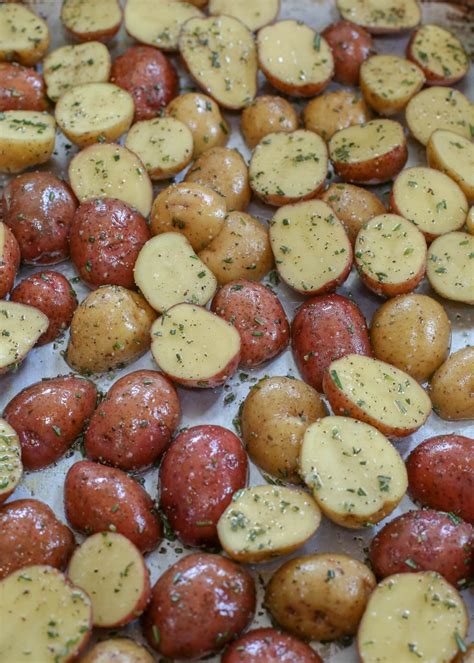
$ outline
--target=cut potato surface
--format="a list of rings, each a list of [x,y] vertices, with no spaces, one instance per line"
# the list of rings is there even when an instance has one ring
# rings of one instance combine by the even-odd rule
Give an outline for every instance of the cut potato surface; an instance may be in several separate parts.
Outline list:
[[[326,178],[328,165],[327,149],[323,139],[312,131],[298,130],[291,133],[273,133],[262,139],[255,149],[249,167],[249,175],[251,187],[256,194],[266,203],[277,206],[296,201],[314,197],[322,187]]]
[[[30,111],[6,111],[0,113],[0,172],[9,173],[17,173],[33,166],[47,162],[52,155],[55,145],[55,120],[50,114]]]
[[[182,26],[190,19],[204,16],[198,8],[187,2],[181,2],[177,0],[127,0],[124,14],[126,31],[139,42],[160,48],[166,51],[178,51],[178,39]]]
[[[37,63],[48,49],[50,38],[48,27],[46,22],[23,5],[15,3],[1,3],[0,8],[0,61],[15,61],[28,66]]]
[[[87,41],[97,39],[106,39],[111,37],[119,30],[122,19],[122,12],[118,0],[85,0],[65,0],[62,6],[61,17],[64,27],[80,40]]]
[[[447,299],[474,305],[474,235],[462,232],[452,232],[436,239],[431,245],[428,252],[427,275],[431,286],[438,294]]]
[[[421,10],[416,0],[337,0],[336,5],[343,18],[363,27],[373,34],[394,33],[414,28],[421,21]]]
[[[160,369],[173,380],[185,386],[204,387],[213,387],[224,383],[236,370],[240,356],[240,336],[235,328],[218,316],[201,307],[189,304],[180,304],[170,309],[153,324],[151,331],[152,341],[151,348],[153,356]]]
[[[296,96],[314,96],[327,86],[334,74],[334,61],[331,49],[326,40],[307,25],[294,20],[284,20],[260,30],[257,41],[258,45],[258,57],[260,67],[271,84],[276,88],[284,93]]]
[[[303,117],[305,128],[318,134],[327,141],[338,131],[349,126],[364,124],[372,118],[372,113],[358,93],[347,90],[338,90],[338,91],[326,93],[311,100],[306,106],[303,113]]]
[[[238,19],[252,31],[256,31],[275,20],[279,12],[280,0],[240,0],[236,3],[235,0],[210,0],[209,5],[209,13],[213,15],[227,15],[232,16]]]
[[[21,448],[18,436],[16,432],[4,419],[0,419],[0,504],[13,492],[20,481],[23,468],[21,460]]]
[[[445,173],[458,184],[463,191],[469,201],[474,201],[474,144],[466,138],[458,135],[450,131],[440,129],[433,132],[427,145],[427,158],[429,166]]]
[[[203,306],[213,297],[217,287],[217,281],[213,274],[197,256],[189,242],[184,235],[173,232],[168,232],[156,236],[147,242],[141,250],[135,263],[134,274],[136,284],[149,303],[155,310],[162,312],[179,303],[188,302]]]
[[[374,55],[363,62],[360,69],[360,85],[365,99],[369,105],[382,115],[391,115],[399,113],[413,96],[421,89],[425,81],[425,76],[422,70],[416,64],[396,55]]]
[[[390,576],[382,581],[371,595],[358,632],[358,650],[362,663],[392,663],[396,661],[424,661],[432,663],[448,663],[453,660],[457,653],[463,650],[468,624],[467,612],[461,596],[453,586],[436,573],[428,572],[398,574]]]
[[[352,266],[352,248],[343,226],[327,203],[317,200],[280,208],[272,219],[270,230],[270,239],[278,271],[281,277],[290,287],[304,294],[319,294],[332,290],[346,279]]]
[[[73,660],[86,644],[91,632],[91,602],[88,596],[80,589],[71,585],[64,575],[53,567],[38,565],[25,567],[8,576],[0,582],[0,621],[2,625],[0,632],[0,660],[13,663],[61,663]]]
[[[119,199],[135,208],[144,216],[148,216],[151,209],[153,194],[151,182],[142,163],[136,155],[129,150],[119,145],[98,144],[88,147],[77,154],[71,161],[69,165],[69,179],[73,190],[80,202],[94,198],[101,198],[106,197]]]
[[[417,29],[411,39],[407,49],[407,57],[416,63],[423,71],[429,84],[445,84],[452,85],[465,76],[469,69],[469,57],[462,44],[452,33],[440,26],[431,24],[426,24]]]
[[[179,39],[180,52],[192,76],[201,87],[223,107],[231,109],[239,109],[249,104],[257,94],[257,52],[253,36],[249,29],[238,20],[229,16],[190,19],[183,27]]]
[[[314,498],[325,515],[338,524],[346,527],[357,528],[377,523],[391,513],[402,499],[408,487],[408,480],[405,465],[399,453],[384,435],[371,425],[346,417],[331,416],[323,418],[309,426],[305,432],[300,454],[300,471],[306,484],[313,490]]]
[[[234,495],[231,503],[220,517],[217,528],[220,543],[227,554],[236,561],[257,562],[293,551],[301,546],[316,532],[321,520],[320,510],[312,498],[304,490],[269,485],[249,487],[238,491]]]
[[[455,89],[438,86],[434,86],[423,90],[413,97],[408,104],[406,110],[406,121],[409,129],[413,136],[424,145],[426,145],[432,133],[437,129],[445,129],[470,139],[474,133],[474,105],[462,93]]]
[[[49,319],[40,311],[33,307],[8,301],[0,301],[0,374],[19,364],[36,343],[39,338],[47,329],[49,325]]]
[[[125,146],[137,155],[143,163],[152,180],[160,180],[172,177],[183,169],[191,160],[193,153],[193,139],[191,131],[182,121],[169,117],[165,117],[135,123],[129,132],[125,141]]]
[[[421,427],[431,413],[431,403],[428,396],[420,385],[406,373],[387,363],[361,355],[351,354],[331,363],[323,381],[324,391],[335,413],[347,415],[373,425],[384,434],[396,437],[405,436]]]

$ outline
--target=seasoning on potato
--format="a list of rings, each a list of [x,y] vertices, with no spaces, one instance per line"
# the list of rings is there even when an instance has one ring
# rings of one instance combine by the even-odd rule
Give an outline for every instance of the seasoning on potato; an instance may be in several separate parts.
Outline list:
[[[14,174],[47,162],[53,154],[56,136],[55,131],[56,125],[53,117],[49,114],[22,110],[11,110],[0,113],[0,173]]]
[[[469,57],[462,44],[452,32],[438,25],[426,24],[419,27],[412,35],[407,48],[407,57],[418,65],[425,75],[429,85],[453,85],[464,77],[469,69]]]
[[[441,129],[438,129],[432,133],[428,142],[426,155],[429,166],[443,172],[450,177],[459,185],[466,197],[470,202],[474,202],[474,146],[468,139],[453,132]]]
[[[339,90],[334,92],[325,93],[311,100],[304,109],[303,116],[305,128],[319,134],[327,142],[337,131],[351,126],[364,124],[373,117],[363,98],[353,92],[345,90]]]
[[[48,49],[50,41],[50,35],[47,23],[23,4],[15,3],[1,3],[0,8],[0,61],[7,61],[14,60],[23,65],[30,66],[40,61]]]
[[[222,14],[232,16],[238,19],[251,30],[254,32],[275,20],[278,14],[280,6],[280,0],[239,0],[238,4],[232,0],[210,0],[209,5],[209,13],[212,15],[220,15]]]
[[[350,21],[364,28],[373,35],[394,34],[408,30],[417,26],[421,19],[421,10],[417,0],[399,0],[395,3],[391,0],[360,0],[356,2],[352,0],[337,0],[336,5],[343,19]]]
[[[86,42],[96,40],[107,42],[119,31],[122,20],[122,10],[119,0],[102,0],[99,4],[92,0],[67,0],[62,4],[61,15],[61,19],[64,26],[77,40]]]
[[[44,111],[48,110],[48,102],[46,95],[45,83],[42,76],[32,68],[27,68],[22,66],[17,63],[0,62],[0,112],[11,110]]]
[[[20,264],[21,253],[19,245],[11,229],[1,221],[0,224],[0,299],[4,299],[9,294],[13,287],[14,283]]]
[[[437,238],[430,246],[428,252],[427,274],[430,285],[437,294],[449,300],[474,305],[474,280],[472,260],[474,256],[474,237],[470,234],[462,232],[450,232]]]
[[[40,338],[48,329],[49,321],[46,315],[34,307],[0,299],[1,330],[0,337],[0,374],[13,370],[22,362]]]
[[[287,100],[282,97],[266,95],[258,96],[258,97],[242,111],[240,128],[245,141],[250,148],[254,148],[263,138],[269,134],[276,133],[290,133],[297,130],[299,124],[298,115],[294,107]]]
[[[18,434],[9,424],[6,420],[0,418],[0,504],[4,502],[14,491],[20,482],[23,472],[23,466],[21,456],[21,446]]]
[[[367,103],[379,114],[387,116],[395,115],[401,112],[413,96],[420,91],[425,82],[425,76],[422,70],[415,63],[395,55],[373,55],[363,62],[360,69],[360,85],[362,93]]]
[[[474,349],[471,345],[452,353],[437,370],[432,377],[430,385],[430,397],[435,411],[442,419],[451,420],[457,420],[474,419],[474,403],[472,395],[474,390]]]

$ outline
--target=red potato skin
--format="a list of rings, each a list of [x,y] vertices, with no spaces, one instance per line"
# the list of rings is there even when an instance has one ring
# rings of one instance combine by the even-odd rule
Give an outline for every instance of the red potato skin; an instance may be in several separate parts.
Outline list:
[[[135,104],[135,111],[134,122],[151,119],[159,115],[161,109],[165,107],[178,95],[179,81],[175,67],[161,51],[151,46],[136,45],[127,49],[125,53],[116,58],[113,64],[111,72],[111,81],[129,92],[133,96]]]
[[[372,38],[368,32],[363,28],[349,21],[341,20],[328,26],[322,31],[321,35],[325,38],[332,50],[335,64],[335,80],[344,85],[357,86],[359,81],[359,73],[361,64],[374,52],[374,47]]]
[[[270,84],[277,90],[291,97],[313,97],[322,92],[330,83],[333,77],[334,70],[327,79],[318,83],[309,83],[305,85],[297,86],[279,79],[272,75],[270,71],[259,62],[259,67],[264,74]]]
[[[221,659],[221,663],[323,663],[322,659],[310,646],[291,635],[279,631],[273,628],[260,628],[251,631],[240,637],[227,648]]]
[[[70,249],[71,259],[83,281],[92,289],[105,285],[119,285],[133,290],[136,288],[133,273],[133,269],[140,250],[151,236],[146,220],[141,214],[120,200],[108,198],[90,200],[80,204],[74,216],[70,230]]]
[[[423,72],[426,79],[425,84],[429,86],[435,85],[438,86],[453,86],[463,78],[469,70],[469,64],[466,72],[459,76],[439,76],[434,72],[423,64],[423,61],[416,57],[414,53],[414,44],[419,30],[415,30],[411,36],[406,49],[406,57],[417,65]]]
[[[254,582],[248,571],[231,560],[218,555],[199,553],[194,553],[183,558],[168,569],[158,580],[152,590],[151,602],[143,620],[143,630],[149,644],[163,656],[170,658],[200,658],[206,654],[218,651],[227,643],[239,635],[252,620],[255,608],[256,595]],[[160,634],[159,643],[155,638],[155,632]]]
[[[151,370],[139,370],[131,373],[118,380],[111,388],[92,416],[84,439],[87,458],[114,466],[126,471],[146,468],[153,464],[168,446],[180,419],[180,405],[177,393],[169,381],[159,372]]]
[[[160,484],[161,488],[160,505],[174,531],[182,542],[191,546],[218,546],[217,522],[231,500],[234,493],[245,486],[247,482],[248,466],[247,456],[240,440],[234,433],[220,426],[202,425],[193,427],[181,433],[174,441],[164,456],[160,469]]]
[[[426,440],[416,447],[410,454],[406,462],[409,484],[409,491],[413,499],[427,507],[453,513],[474,526],[474,439],[454,434],[447,434],[433,437]]]
[[[404,167],[408,158],[408,152],[406,139],[403,144],[396,147],[391,153],[382,155],[369,161],[354,163],[348,163],[340,161],[332,161],[336,173],[346,182],[358,183],[362,183],[370,185],[380,184],[392,180]]]
[[[74,312],[78,305],[77,297],[67,278],[60,273],[52,270],[47,270],[32,275],[24,279],[16,286],[11,294],[11,301],[35,307],[46,315],[50,321],[47,331],[38,339],[36,346],[40,346],[54,341],[70,325]]]
[[[205,389],[218,387],[223,385],[226,381],[232,377],[237,370],[240,360],[240,352],[232,359],[231,359],[224,369],[217,374],[205,380],[188,379],[184,378],[178,378],[169,374],[166,375],[170,380],[183,387],[193,389],[195,388],[200,389]]]
[[[62,456],[81,433],[87,421],[91,416],[96,406],[97,392],[95,385],[89,380],[72,375],[48,379],[31,385],[20,392],[8,403],[4,411],[4,417],[17,433],[21,444],[23,466],[29,470],[37,470],[49,466]]]
[[[4,299],[8,293],[12,290],[17,272],[19,268],[21,259],[20,248],[16,239],[13,233],[9,227],[4,224],[4,239],[3,254],[0,261],[0,299]]]
[[[10,502],[0,508],[0,530],[3,534],[0,538],[0,579],[21,568],[31,565],[47,565],[63,570],[68,563],[76,544],[73,534],[69,528],[57,519],[50,507],[40,501],[32,499],[23,499]]]
[[[383,297],[389,298],[394,297],[412,292],[424,278],[426,271],[426,264],[423,265],[417,274],[407,281],[399,283],[395,283],[381,282],[377,279],[372,278],[367,272],[361,269],[357,269],[360,278],[366,287],[376,294]]]
[[[117,0],[117,4],[120,9],[121,13],[120,19],[117,24],[109,28],[85,33],[77,32],[68,28],[65,24],[64,27],[67,33],[82,43],[92,41],[99,41],[103,43],[109,42],[119,31],[123,20],[123,13],[119,1]]]
[[[321,393],[324,373],[331,362],[352,353],[373,357],[366,321],[359,307],[348,298],[335,294],[330,294],[311,298],[300,307],[292,323],[292,349],[296,363],[304,381]]]
[[[285,349],[289,342],[290,330],[286,315],[280,302],[270,289],[257,282],[253,282],[245,280],[236,280],[223,286],[214,297],[211,304],[211,310],[234,326],[237,330],[241,338],[241,355],[240,362],[241,366],[249,368],[258,366],[274,357]]]
[[[447,581],[454,585],[471,576],[473,569],[472,555],[474,548],[474,528],[469,524],[434,510],[419,510],[405,513],[385,525],[372,540],[369,551],[371,565],[377,577],[382,579],[392,574],[425,571],[434,571],[444,576]]]
[[[21,110],[36,111],[40,112],[48,110],[49,104],[47,100],[45,84],[42,76],[32,68],[25,67],[15,63],[0,62],[0,112],[12,110]]]
[[[154,550],[161,540],[163,535],[161,523],[156,514],[154,502],[148,493],[126,473],[120,470],[89,461],[79,461],[71,467],[66,477],[64,488],[64,498],[66,517],[73,528],[87,534],[111,530],[116,531],[129,539],[144,554]]]
[[[28,264],[45,265],[54,264],[65,260],[69,254],[69,231],[77,206],[77,201],[69,185],[50,173],[44,172],[33,172],[20,175],[11,180],[4,190],[2,203],[3,211],[3,220],[12,230],[19,244],[22,260]]]

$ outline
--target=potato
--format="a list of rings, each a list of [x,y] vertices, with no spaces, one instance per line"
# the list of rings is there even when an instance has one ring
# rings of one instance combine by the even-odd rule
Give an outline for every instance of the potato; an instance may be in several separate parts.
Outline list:
[[[221,114],[219,107],[213,99],[201,93],[186,93],[175,98],[166,109],[166,114],[186,124],[190,130],[193,138],[193,158],[195,159],[207,150],[217,146],[225,146],[229,137],[229,126]]]
[[[114,637],[114,638],[96,643],[81,659],[81,663],[112,663],[123,660],[126,663],[154,663],[154,659],[145,647],[127,638],[120,638]]]
[[[154,502],[146,491],[133,479],[127,474],[117,469],[88,461],[79,461],[70,468],[66,476],[64,486],[64,501],[66,517],[73,528],[88,535],[100,532],[115,531],[126,537],[144,554],[155,549],[162,539],[162,527],[154,508]]]
[[[371,341],[375,356],[379,360],[389,363],[407,373],[417,381],[426,382],[448,357],[451,341],[451,324],[444,308],[435,300],[425,295],[412,293],[389,300],[376,310],[371,323]]]
[[[398,573],[408,573],[414,571],[434,571],[444,576],[447,581],[456,586],[458,582],[466,581],[471,572],[471,556],[474,543],[472,526],[463,522],[452,513],[446,514],[431,510],[422,509],[417,511],[409,511],[389,522],[379,531],[371,543],[369,552],[371,565],[378,578],[383,578]]]
[[[0,113],[0,173],[14,174],[48,161],[53,153],[55,145],[55,121],[49,114],[30,111],[13,110]]]
[[[229,283],[222,287],[213,298],[211,305],[211,310],[234,326],[237,330],[241,339],[241,355],[240,362],[241,366],[252,368],[258,366],[274,357],[285,349],[289,342],[290,328],[283,307],[274,293],[267,287],[259,283],[241,279]]]
[[[384,434],[393,437],[404,437],[415,431],[423,425],[431,412],[431,403],[429,397],[416,381],[406,373],[384,362],[357,354],[350,354],[331,363],[323,378],[323,389],[335,414],[353,417],[374,426]]]
[[[258,97],[242,111],[240,127],[242,135],[249,148],[254,148],[266,135],[274,133],[291,133],[298,129],[299,122],[298,115],[295,109],[286,99],[277,96],[263,95]]]
[[[326,408],[319,394],[308,385],[299,380],[285,377],[266,377],[261,380],[251,389],[244,402],[241,417],[242,436],[251,459],[258,467],[276,477],[294,483],[300,483],[299,468],[299,454],[304,432],[307,426],[326,414]]]
[[[0,592],[2,599],[0,606],[0,620],[2,624],[2,637],[0,641],[0,658],[5,661],[37,661],[65,663],[74,660],[87,644],[92,630],[92,618],[91,601],[85,592],[71,584],[64,574],[51,567],[42,565],[35,565],[16,571],[0,582]],[[28,629],[24,624],[28,619]]]
[[[321,392],[324,372],[332,361],[347,354],[354,353],[372,356],[372,352],[365,319],[362,312],[356,304],[348,298],[335,294],[330,294],[308,299],[298,310],[293,320],[291,333],[293,354],[299,370],[304,380],[314,388]]]
[[[428,241],[452,231],[458,230],[464,225],[468,209],[468,205],[465,195],[459,186],[445,174],[431,168],[423,167],[413,167],[404,170],[396,179],[392,189],[390,202],[392,210],[415,224],[420,231],[424,233]]]
[[[150,328],[156,315],[144,298],[136,293],[119,286],[103,286],[87,296],[76,310],[72,319],[70,338],[66,353],[66,360],[73,369],[83,373],[100,372],[115,369],[133,361],[146,352],[150,345]]]
[[[86,148],[73,157],[69,164],[68,173],[72,189],[81,202],[95,198],[116,198],[135,208],[144,216],[148,216],[151,208],[153,196],[152,185],[145,168],[136,155],[120,145],[97,144]]]
[[[36,564],[42,564],[57,568],[61,570],[65,568],[75,547],[75,540],[72,531],[58,519],[48,505],[40,501],[32,499],[22,499],[12,501],[0,507],[0,522],[2,533],[0,540],[0,580],[21,568]]]
[[[326,142],[339,130],[355,125],[362,125],[374,117],[363,99],[354,92],[346,90],[338,90],[338,91],[326,93],[311,100],[303,110],[303,119],[305,128],[319,134]]]
[[[458,644],[458,648],[460,651],[453,661],[453,663],[474,663],[474,644],[466,645],[468,644],[459,642]]]
[[[218,651],[240,634],[252,620],[255,607],[255,585],[250,573],[230,560],[218,555],[199,553],[195,553],[183,557],[164,572],[153,587],[151,602],[143,621],[144,633],[151,647],[167,658],[197,658]]]
[[[322,658],[308,645],[290,635],[282,633],[273,628],[259,628],[250,631],[240,637],[227,648],[221,659],[222,663],[258,663],[259,660],[268,662],[280,660],[292,661],[302,663],[322,663]]]
[[[169,179],[185,168],[191,162],[193,151],[193,139],[191,131],[183,122],[170,117],[165,117],[138,122],[130,129],[125,141],[125,146],[140,158],[152,180],[158,180]]]
[[[474,349],[471,345],[455,352],[437,369],[432,378],[430,386],[430,395],[435,411],[443,420],[455,420],[474,419],[474,405],[472,396],[474,384]]]
[[[16,61],[23,65],[30,66],[35,64],[41,60],[48,49],[50,41],[50,36],[47,23],[29,9],[21,4],[11,4],[1,3],[0,8],[0,61]]]
[[[14,491],[20,482],[23,471],[23,466],[21,458],[21,447],[18,435],[14,429],[4,419],[0,419],[0,504],[4,502]]]
[[[42,312],[35,308],[21,304],[0,300],[0,318],[1,322],[0,343],[0,375],[16,368],[24,359],[37,342],[41,335],[46,332],[49,323],[48,319]]]
[[[48,101],[46,97],[45,84],[42,75],[38,73],[33,69],[24,67],[16,63],[12,63],[0,62],[0,112],[11,110],[43,111],[48,110]]]
[[[470,127],[474,126],[474,105],[459,91],[453,88],[434,86],[420,92],[411,99],[406,108],[405,118],[409,129],[414,138],[424,145],[428,143],[431,134],[437,129],[445,129],[469,139],[472,133]]]
[[[388,116],[400,113],[414,95],[420,91],[425,82],[425,75],[418,65],[403,58],[395,55],[373,55],[363,62],[360,69],[360,87],[366,101],[378,114]]]
[[[474,237],[468,233],[460,232],[451,232],[436,239],[431,245],[428,252],[427,274],[431,287],[441,296],[452,301],[474,304],[474,280],[472,276],[472,259],[474,255]]]
[[[359,82],[359,73],[361,64],[373,52],[374,48],[372,39],[369,33],[361,27],[350,21],[341,20],[331,24],[324,29],[321,34],[326,40],[332,50],[335,70],[334,79],[343,85],[351,85],[356,86]]]
[[[241,154],[235,149],[230,149],[222,147],[215,147],[201,154],[188,170],[184,181],[190,183],[196,183],[211,188],[223,197],[228,211],[236,210],[241,211],[245,210],[250,202],[251,192],[248,175],[248,168]]]
[[[9,294],[13,287],[16,275],[20,265],[20,247],[11,229],[0,220],[0,298],[4,298]]]
[[[231,0],[210,0],[209,7],[209,13],[212,15],[220,15],[222,14],[232,16],[238,19],[251,30],[255,32],[264,26],[272,23],[277,17],[280,7],[280,0],[240,0],[238,4]]]
[[[151,329],[152,342],[151,347],[153,356],[159,368],[173,381],[183,386],[209,388],[222,385],[236,371],[240,357],[240,337],[237,331],[229,324],[216,315],[199,306],[183,303],[172,307],[155,322]]]
[[[469,57],[462,44],[453,33],[438,25],[426,24],[419,27],[412,35],[407,48],[407,57],[418,65],[423,71],[429,85],[453,85],[464,77],[469,69]]]
[[[404,661],[417,658],[434,663],[441,663],[452,661],[467,631],[468,620],[465,606],[459,593],[437,573],[421,572],[419,573],[402,573],[391,576],[382,581],[371,595],[358,632],[358,649],[360,658],[363,663],[388,663],[395,660]],[[416,620],[416,626],[412,623]]]
[[[466,228],[468,232],[472,235],[474,235],[474,206],[472,206],[469,211],[468,215],[466,219]]]
[[[273,257],[268,232],[265,226],[255,218],[242,212],[235,211],[228,214],[221,232],[197,255],[200,259],[214,274],[220,286],[242,278],[258,282],[273,267]]]
[[[306,24],[293,20],[283,20],[260,30],[257,37],[259,66],[272,86],[282,92],[293,96],[306,97],[314,96],[322,91],[328,85],[334,74],[334,61],[331,49],[325,39]]]
[[[380,296],[389,297],[405,294],[414,290],[423,279],[426,269],[427,249],[425,237],[412,222],[395,214],[384,214],[373,218],[364,225],[359,232],[354,247],[355,264],[361,279],[368,288]]]
[[[379,184],[390,180],[402,170],[408,158],[407,144],[403,129],[399,123],[392,120],[376,119],[369,122],[362,126],[353,126],[336,132],[332,137],[329,143],[329,154],[335,170],[339,176],[351,182],[361,182],[365,184]]]
[[[169,447],[160,466],[160,507],[177,536],[186,545],[212,547],[218,546],[217,523],[235,493],[246,486],[248,469],[247,456],[240,440],[234,433],[220,426],[208,425],[192,427],[180,433]]]
[[[331,554],[325,553],[298,557],[288,561],[275,572],[267,586],[265,597],[265,605],[276,622],[286,630],[300,638],[310,640],[327,641],[354,634],[366,607],[368,599],[376,584],[375,578],[366,565],[344,554]]]
[[[352,247],[341,223],[334,215],[327,204],[319,200],[315,200],[281,207],[273,217],[269,231],[270,239],[278,271],[281,277],[291,288],[305,295],[321,294],[333,290],[346,280],[352,265]]]
[[[183,27],[179,36],[179,47],[180,53],[192,77],[200,87],[222,107],[237,110],[244,107],[253,100],[257,92],[257,51],[253,36],[249,29],[238,20],[230,16],[191,18]]]
[[[395,3],[389,0],[337,0],[336,5],[343,19],[350,21],[365,28],[369,32],[374,35],[397,33],[411,29],[417,26],[421,19],[421,10],[417,0],[397,0]]]
[[[439,129],[432,133],[427,145],[427,157],[428,165],[445,173],[459,185],[466,197],[470,202],[474,202],[474,146],[468,139],[450,131]]]
[[[107,42],[119,31],[122,20],[122,11],[119,0],[101,0],[100,4],[94,0],[64,0],[61,11],[61,19],[64,26],[69,33],[81,42],[94,41],[100,41]]]

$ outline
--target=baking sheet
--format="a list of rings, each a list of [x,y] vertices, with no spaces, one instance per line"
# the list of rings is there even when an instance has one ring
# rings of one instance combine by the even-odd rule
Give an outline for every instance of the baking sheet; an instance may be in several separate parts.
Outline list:
[[[183,412],[181,426],[204,424],[219,424],[234,430],[233,420],[250,387],[264,375],[288,375],[299,377],[291,352],[287,351],[261,368],[237,373],[224,388],[196,391],[178,389]],[[70,369],[62,358],[68,340],[66,335],[55,343],[33,350],[18,371],[0,378],[0,404],[1,408],[23,388],[43,378],[69,373]],[[72,450],[57,464],[39,472],[26,473],[19,487],[10,499],[33,497],[47,502],[59,517],[64,519],[63,496],[63,481],[69,467],[82,457],[79,444],[77,450]],[[315,552],[345,552],[361,560],[365,558],[365,549],[378,528],[357,531],[340,528],[324,518],[321,526],[313,538],[292,556]],[[473,55],[474,49],[474,10],[460,5],[431,2],[423,4],[423,22],[438,23],[454,30]],[[333,0],[281,0],[280,18],[301,19],[319,31],[339,17]],[[437,434],[454,432],[474,437],[474,422],[445,422],[433,414],[422,430],[396,443],[404,458],[421,440]],[[452,323],[452,351],[474,344],[474,311],[472,307],[442,301]],[[165,541],[147,559],[153,583],[175,561],[193,550],[176,541]],[[52,38],[51,49],[72,41],[64,32],[59,20],[60,0],[34,0],[28,4],[48,20]],[[338,289],[338,293],[352,296],[362,309],[368,321],[383,300],[371,293],[362,284],[353,270],[346,283]],[[266,564],[251,567],[258,587],[259,602],[253,627],[270,624],[269,619],[261,604],[265,581],[290,555]],[[355,663],[358,659],[354,646],[346,641],[327,644],[314,643],[314,647],[328,663]],[[149,351],[143,358],[122,370],[92,377],[99,389],[105,392],[121,376],[141,368],[156,368]],[[64,146],[69,142],[58,132],[55,154],[51,162],[41,168],[65,176],[68,162],[77,149]],[[275,286],[289,319],[293,318],[295,310],[304,299],[282,284]],[[408,37],[386,37],[375,39],[376,50],[381,53],[404,53]],[[238,114],[224,113],[233,130],[228,147],[237,147],[248,161],[250,154],[237,131],[239,120]],[[76,274],[69,262],[51,267],[71,279],[79,298],[84,298],[90,290],[75,280]],[[154,468],[137,476],[153,497],[157,496],[158,469]],[[123,28],[110,46],[113,58],[133,43]],[[410,156],[408,165],[425,165],[424,148],[410,139],[409,144]],[[468,588],[461,593],[469,607],[471,618],[469,641],[474,640],[474,588]],[[275,209],[253,202],[248,212],[263,220],[270,219]],[[474,98],[474,72],[472,67],[470,76],[455,87]],[[195,88],[183,71],[176,57],[172,57],[180,72],[182,92]],[[253,465],[250,472],[250,484],[261,484],[266,480]],[[400,505],[388,520],[414,507],[406,496]],[[119,631],[142,641],[137,623]],[[387,203],[390,186],[386,184],[372,189]],[[426,281],[416,290],[437,298]],[[26,267],[21,270],[18,281],[39,269]],[[265,93],[277,93],[261,78],[261,90]],[[7,180],[5,176],[0,176],[0,193]],[[98,636],[102,639],[109,636],[111,632],[103,630]],[[219,655],[207,660],[219,662]],[[329,90],[338,88],[338,84],[331,84]],[[295,103],[301,109],[305,103]]]

